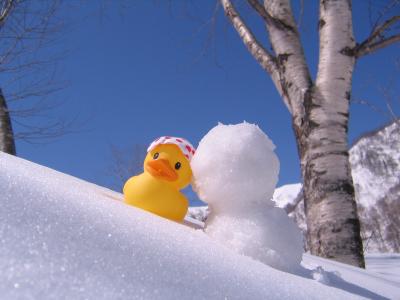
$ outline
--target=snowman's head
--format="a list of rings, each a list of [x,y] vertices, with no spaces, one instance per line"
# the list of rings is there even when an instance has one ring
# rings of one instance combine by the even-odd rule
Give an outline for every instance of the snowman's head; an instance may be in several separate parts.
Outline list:
[[[193,173],[193,186],[200,199],[208,204],[216,211],[242,210],[262,202],[268,203],[272,197],[278,179],[279,167],[279,161],[274,151],[275,146],[265,133],[256,125],[244,122],[236,125],[218,125],[208,132],[200,142],[196,152],[191,162]]]

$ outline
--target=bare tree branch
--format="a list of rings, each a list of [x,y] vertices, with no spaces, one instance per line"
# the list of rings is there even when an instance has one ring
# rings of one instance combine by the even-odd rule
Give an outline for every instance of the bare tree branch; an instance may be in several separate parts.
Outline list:
[[[372,53],[376,51],[384,48],[390,45],[400,41],[400,33],[396,35],[382,39],[379,41],[375,43],[368,44],[360,48],[356,48],[355,54],[354,54],[356,58],[358,58]]]
[[[366,106],[375,112],[389,119],[390,120],[394,120],[394,115],[392,115],[391,111],[387,112],[384,110],[378,107],[367,100],[361,99],[354,99],[355,98],[351,99],[351,101],[352,103]]]
[[[361,43],[355,47],[354,52],[355,57],[360,57],[369,54],[385,47],[396,42],[400,41],[400,34],[393,35],[389,37],[385,37],[385,32],[391,30],[395,24],[400,23],[400,16],[398,15],[390,18],[380,25],[375,28],[368,38]]]
[[[384,23],[376,28],[367,40],[367,42],[371,42],[372,41],[380,35],[381,35],[391,26],[400,21],[400,16],[393,16],[393,17],[384,22]]]
[[[216,0],[216,4],[213,11],[212,15],[209,19],[205,20],[200,20],[199,18],[195,18],[189,11],[185,1],[184,17],[190,19],[190,20],[201,24],[196,30],[191,37],[185,40],[185,42],[190,42],[193,40],[197,39],[200,34],[204,29],[208,27],[207,34],[201,50],[196,56],[193,60],[190,65],[197,63],[201,58],[206,56],[207,51],[213,50],[213,58],[215,65],[219,68],[223,69],[221,65],[218,61],[216,51],[216,42],[215,44],[216,36],[217,18],[220,6],[220,2]],[[172,9],[170,8],[171,12],[169,13],[172,14]]]
[[[279,73],[279,81],[281,93],[284,97],[285,102],[293,116],[296,116],[294,122],[300,125],[302,121],[302,117],[304,113],[304,109],[302,101],[306,98],[305,95],[309,94],[313,84],[304,53],[296,23],[293,16],[291,5],[289,0],[264,0],[265,9],[272,20],[266,23],[266,27],[268,32],[269,38],[275,54]]]
[[[360,104],[367,107],[376,113],[382,116],[389,122],[400,121],[400,96],[398,92],[398,88],[400,83],[400,57],[394,63],[395,67],[394,71],[387,75],[387,77],[384,83],[379,83],[379,79],[374,76],[369,79],[365,84],[369,87],[373,87],[380,93],[379,101],[374,101],[371,99],[366,98],[354,97],[350,101],[355,104]]]
[[[241,18],[230,0],[221,0],[221,3],[224,9],[226,15],[232,23],[237,32],[249,51],[253,56],[260,64],[264,70],[271,74],[277,71],[277,67],[275,61],[273,57],[262,45],[257,39]]]
[[[269,15],[264,6],[259,3],[258,0],[247,0],[247,1],[256,12],[262,17],[265,22],[273,22],[272,19],[273,18]]]
[[[0,25],[1,27],[4,23],[7,17],[9,16],[12,9],[16,1],[14,0],[7,0],[6,4],[4,6],[1,10],[0,15]]]
[[[261,66],[271,77],[279,93],[283,98],[285,104],[290,112],[292,112],[292,107],[289,99],[288,94],[285,90],[286,85],[283,81],[282,72],[279,68],[279,64],[281,60],[273,55],[263,47],[261,43],[257,40],[255,36],[242,19],[239,14],[230,0],[220,0],[223,7],[226,15],[231,22],[238,33],[243,42],[246,46],[248,50],[251,54]]]
[[[2,86],[6,100],[9,105],[7,112],[18,130],[14,133],[12,138],[19,138],[29,142],[34,142],[56,138],[64,134],[75,132],[71,125],[77,123],[73,120],[66,121],[59,118],[49,118],[50,110],[60,106],[60,102],[49,96],[66,87],[66,83],[58,81],[56,77],[57,63],[61,58],[65,57],[65,53],[48,51],[61,36],[64,24],[58,17],[63,5],[63,0],[44,0],[39,2],[19,0],[2,0],[0,7],[0,56],[0,72],[2,80]]]
[[[372,31],[371,29],[371,33],[374,32],[381,22],[382,18],[384,17],[398,5],[400,4],[400,1],[398,0],[392,0],[387,3],[386,3],[383,8],[382,8],[378,11],[378,15],[374,21],[372,21],[372,4],[370,0],[369,3],[369,17],[371,25]]]
[[[77,118],[73,119],[64,120],[59,118],[49,118],[47,114],[46,116],[42,116],[42,119],[47,119],[43,122],[38,124],[32,125],[31,122],[28,123],[12,117],[13,123],[17,124],[21,129],[16,133],[14,133],[14,138],[18,139],[31,144],[45,144],[52,140],[59,138],[67,134],[71,134],[80,132],[82,131],[78,129],[74,129],[74,124],[76,128]],[[35,118],[39,116],[35,114]]]
[[[247,0],[247,1],[254,10],[260,15],[266,23],[267,24],[272,25],[281,29],[291,29],[291,26],[287,24],[281,20],[275,18],[269,14],[269,13],[261,3],[257,0]],[[301,11],[300,13],[302,16],[303,12],[303,2],[301,2]],[[298,25],[297,23],[297,27],[299,27],[300,21]]]
[[[136,144],[131,146],[127,148],[120,148],[114,145],[110,144],[111,160],[110,164],[107,169],[105,173],[111,182],[113,188],[117,191],[121,191],[123,187],[125,182],[134,174],[136,174],[143,170],[143,162],[146,156],[147,152],[147,147],[144,145]]]

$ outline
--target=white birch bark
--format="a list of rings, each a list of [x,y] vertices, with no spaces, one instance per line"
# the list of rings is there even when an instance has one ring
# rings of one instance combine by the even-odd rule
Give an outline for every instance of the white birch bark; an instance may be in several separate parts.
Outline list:
[[[352,54],[355,44],[353,36],[351,8],[350,1],[346,0],[333,1],[329,0],[321,0],[320,7],[319,31],[320,35],[320,52],[317,79],[310,104],[305,108],[308,121],[308,128],[304,143],[305,147],[301,160],[305,192],[305,208],[307,219],[309,245],[311,253],[330,258],[346,263],[360,266],[364,266],[360,228],[354,196],[354,191],[348,158],[347,134],[352,75],[356,58]]]
[[[354,196],[354,191],[348,159],[347,135],[352,76],[356,58],[369,54],[400,40],[400,33],[389,36],[400,22],[400,16],[393,16],[377,25],[368,38],[358,45],[354,42],[352,23],[351,0],[320,0],[320,18],[319,22],[320,54],[316,83],[312,81],[304,55],[299,35],[290,4],[290,0],[263,0],[246,0],[265,23],[273,50],[273,54],[266,51],[239,15],[231,0],[220,0],[227,16],[250,52],[271,77],[284,102],[292,115],[292,123],[299,151],[304,187],[305,208],[307,217],[309,248],[314,254],[357,266],[364,267],[360,228]]]
[[[348,0],[331,1],[327,0],[320,1],[320,60],[316,84],[312,84],[306,64],[300,40],[292,14],[289,0],[272,1],[266,0],[264,4],[267,11],[275,22],[266,22],[271,43],[278,58],[283,55],[287,57],[284,76],[285,82],[289,82],[288,97],[292,106],[293,125],[296,135],[304,184],[305,207],[308,227],[308,242],[311,253],[357,266],[364,267],[360,229],[354,197],[354,191],[349,166],[347,148],[347,134],[352,72],[354,67],[355,59],[350,50],[355,47],[352,30],[351,6]]]
[[[305,207],[308,227],[308,242],[311,253],[354,265],[363,267],[364,263],[358,218],[354,197],[354,191],[349,166],[347,148],[347,135],[349,103],[352,73],[356,59],[350,54],[355,45],[352,28],[351,8],[348,0],[331,1],[325,0],[320,2],[320,58],[317,78],[315,86],[311,80],[290,5],[290,0],[265,0],[264,4],[266,11],[270,17],[266,23],[270,41],[276,55],[280,72],[282,88],[288,95],[289,102],[292,108],[293,126],[295,130],[300,157],[304,186]]]
[[[292,111],[292,108],[290,104],[288,99],[287,94],[283,89],[281,83],[281,76],[275,59],[259,42],[251,31],[245,24],[238,13],[233,5],[230,0],[220,0],[225,12],[225,13],[238,33],[243,42],[246,46],[248,50],[257,61],[260,65],[270,76],[289,111]]]
[[[347,149],[347,133],[349,100],[351,87],[351,80],[355,59],[350,50],[355,47],[352,31],[350,0],[321,0],[320,41],[320,63],[316,84],[313,83],[307,66],[296,24],[294,20],[289,0],[264,0],[264,7],[252,0],[248,0],[249,4],[263,17],[274,53],[276,67],[268,70],[269,74],[279,80],[273,80],[293,116],[293,125],[298,146],[304,183],[304,196],[309,228],[308,237],[311,253],[353,265],[363,267],[364,261],[352,181],[350,176]],[[229,0],[220,0],[226,12],[228,7],[234,8]],[[248,29],[242,20],[239,27]]]
[[[266,27],[268,32],[270,41],[276,57],[280,81],[279,84],[290,105],[294,123],[301,127],[304,111],[303,100],[306,94],[309,93],[312,86],[312,80],[307,66],[296,23],[293,17],[292,11],[289,0],[265,0],[264,3],[265,10],[270,17],[266,23]]]

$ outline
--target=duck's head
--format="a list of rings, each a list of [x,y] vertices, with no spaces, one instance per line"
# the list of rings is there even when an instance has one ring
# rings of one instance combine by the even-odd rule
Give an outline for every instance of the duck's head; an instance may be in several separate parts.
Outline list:
[[[185,140],[181,138],[164,137],[157,140],[151,144],[144,162],[144,171],[156,179],[161,180],[179,190],[184,188],[191,182],[192,174],[190,163],[190,159],[194,152],[194,148]]]

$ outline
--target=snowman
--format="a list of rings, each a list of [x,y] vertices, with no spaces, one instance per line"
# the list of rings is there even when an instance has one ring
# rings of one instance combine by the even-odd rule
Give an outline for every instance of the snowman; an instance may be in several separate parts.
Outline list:
[[[275,146],[265,133],[256,125],[245,123],[234,125],[227,125],[219,124],[208,132],[200,142],[197,150],[191,162],[193,173],[193,186],[200,199],[208,204],[210,213],[206,221],[205,232],[212,238],[241,254],[245,255],[281,270],[295,273],[300,267],[303,251],[302,235],[295,223],[289,218],[283,209],[276,207],[271,199],[278,180],[279,166],[279,161],[274,151]]]

